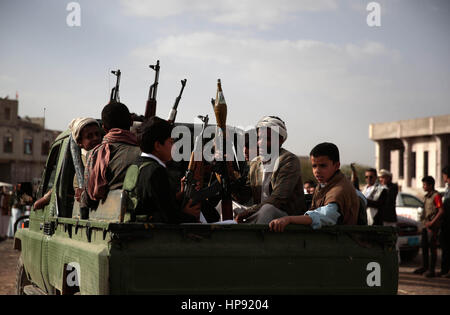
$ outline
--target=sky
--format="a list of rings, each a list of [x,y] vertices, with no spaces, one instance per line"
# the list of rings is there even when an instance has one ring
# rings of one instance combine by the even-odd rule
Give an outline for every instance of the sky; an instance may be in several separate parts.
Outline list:
[[[159,59],[161,66],[157,115],[166,119],[179,92],[182,78],[188,81],[178,109],[177,122],[200,122],[196,116],[209,114],[211,123],[215,122],[210,100],[216,93],[216,82],[220,77],[228,109],[227,124],[244,128],[252,126],[265,115],[276,115],[285,121],[288,133],[285,148],[298,155],[307,155],[317,143],[332,142],[339,146],[342,163],[355,162],[371,166],[375,165],[375,145],[368,136],[369,124],[450,114],[450,0],[378,0],[379,11],[367,6],[372,1],[354,0],[163,0],[0,0],[0,97],[19,98],[19,116],[43,117],[45,108],[46,128],[64,131],[74,117],[99,117],[115,83],[111,70],[121,69],[120,99],[132,112],[143,114],[154,72],[148,67]],[[67,5],[72,2],[79,4],[80,25],[69,26],[76,11]],[[380,25],[370,26],[374,20],[378,11]]]

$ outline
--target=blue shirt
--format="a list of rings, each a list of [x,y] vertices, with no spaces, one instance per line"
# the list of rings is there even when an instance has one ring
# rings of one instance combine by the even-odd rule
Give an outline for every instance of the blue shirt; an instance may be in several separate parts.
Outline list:
[[[324,206],[320,207],[314,210],[308,211],[304,214],[309,216],[312,220],[311,228],[315,229],[319,229],[323,226],[331,226],[337,224],[338,219],[341,215],[338,210],[339,210],[339,206],[335,203],[331,203]]]

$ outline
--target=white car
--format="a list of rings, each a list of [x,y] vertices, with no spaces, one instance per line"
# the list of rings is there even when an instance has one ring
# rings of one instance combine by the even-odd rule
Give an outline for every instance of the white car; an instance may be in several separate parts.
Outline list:
[[[419,222],[423,211],[423,202],[418,198],[410,194],[399,192],[397,196],[396,203],[396,210],[397,216],[401,216]]]
[[[397,196],[396,202],[397,224],[399,232],[398,233],[398,243],[402,261],[407,261],[415,258],[419,251],[421,243],[421,231],[422,225],[420,221],[420,217],[423,211],[423,202],[418,198],[410,194],[399,192]]]

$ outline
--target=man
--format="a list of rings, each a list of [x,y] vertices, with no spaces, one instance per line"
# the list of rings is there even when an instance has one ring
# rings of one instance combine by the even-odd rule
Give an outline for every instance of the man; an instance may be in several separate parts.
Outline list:
[[[359,201],[355,190],[352,184],[340,170],[340,162],[339,151],[336,145],[329,143],[322,143],[314,147],[310,153],[310,157],[314,176],[319,184],[312,201],[311,210],[300,216],[288,216],[273,220],[269,225],[270,230],[281,233],[288,224],[310,225],[314,229],[319,229],[323,226],[327,226],[339,224],[348,225],[356,225],[358,221],[358,217]]]
[[[282,148],[282,144],[287,140],[287,132],[285,124],[280,118],[273,116],[266,116],[259,121],[256,126],[258,137],[258,143],[259,155],[251,162],[249,174],[246,186],[250,189],[255,205],[254,205],[238,214],[234,219],[239,223],[243,223],[268,224],[271,220],[288,215],[292,215],[304,213],[306,209],[300,165],[298,157],[292,153]],[[272,146],[277,152],[272,152]]]
[[[312,180],[308,180],[304,182],[304,191],[305,195],[306,209],[310,209],[312,202],[312,198],[316,188],[316,183]]]
[[[101,143],[102,139],[102,136],[99,123],[95,119],[91,118],[78,118],[73,120],[69,125],[72,135],[72,137],[77,144],[81,151],[81,159],[83,170],[86,165],[87,157],[88,153]],[[76,176],[74,176],[74,183],[75,197],[77,201],[80,201],[80,197],[82,192],[82,188],[79,188],[78,181]]]
[[[77,118],[73,119],[69,125],[71,132],[72,137],[77,144],[81,151],[81,160],[84,167],[86,164],[87,156],[89,152],[101,143],[102,137],[99,123],[95,119],[91,118]],[[50,189],[44,196],[35,202],[33,207],[35,210],[44,208],[50,202],[52,190]],[[75,197],[77,201],[79,201],[82,193],[82,188],[79,188],[78,182],[76,176],[74,176],[74,185]]]
[[[429,176],[425,176],[422,180],[423,188],[426,193],[424,200],[424,209],[421,218],[422,223],[424,227],[422,230],[422,246],[423,266],[415,270],[414,273],[421,274],[428,270],[425,274],[426,277],[435,277],[435,268],[437,257],[437,238],[441,220],[444,212],[441,195],[434,189],[435,181],[433,177]],[[429,258],[429,253],[431,253],[430,261]]]
[[[450,166],[445,166],[442,171],[443,180],[446,185],[443,204],[444,212],[442,219],[441,230],[441,237],[440,242],[442,251],[441,270],[439,275],[444,276],[450,278],[450,223]]]
[[[193,205],[190,199],[182,210],[179,204],[183,197],[183,190],[176,194],[176,190],[170,183],[166,163],[172,160],[172,152],[173,140],[171,137],[172,125],[165,120],[158,117],[152,117],[141,125],[138,132],[138,142],[141,149],[142,153],[132,165],[136,165],[138,170],[137,181],[135,187],[127,187],[128,183],[128,178],[132,178],[135,174],[131,166],[127,172],[127,180],[124,186],[124,190],[130,190],[132,195],[136,196],[137,203],[134,211],[134,215],[139,216],[145,216],[146,221],[157,223],[168,223],[175,224],[185,222],[189,222],[194,223],[199,221],[201,203]]]
[[[10,204],[9,200],[11,197],[7,192],[7,190],[5,186],[0,186],[0,242],[7,239],[7,235],[9,222],[10,220],[11,210],[9,206]]]
[[[132,164],[141,152],[137,144],[136,136],[130,132],[132,121],[130,113],[126,105],[118,102],[113,102],[106,105],[102,111],[102,126],[106,133],[101,144],[95,147],[87,160],[85,171],[85,188],[82,195],[80,208],[82,209],[82,217],[87,216],[83,213],[88,208],[96,208],[100,200],[105,200],[108,194],[109,190],[121,189],[128,166]]]
[[[380,184],[387,192],[386,198],[385,205],[383,209],[382,216],[383,226],[396,226],[397,219],[396,210],[396,199],[398,192],[398,185],[392,182],[392,175],[388,170],[382,169],[379,173],[379,180]]]
[[[377,182],[377,171],[372,168],[365,170],[365,180],[367,185],[364,187],[363,192],[364,195],[367,199],[367,215],[368,225],[383,225],[383,212],[386,202],[387,197],[387,193],[386,189]]]
[[[386,198],[385,205],[382,212],[382,221],[383,226],[388,226],[397,227],[396,201],[397,196],[398,192],[398,185],[392,182],[392,173],[385,169],[381,169],[379,173],[379,181],[381,186],[386,189],[387,193]],[[398,253],[399,261],[400,263],[400,255],[399,250],[398,239],[397,238],[396,249]]]

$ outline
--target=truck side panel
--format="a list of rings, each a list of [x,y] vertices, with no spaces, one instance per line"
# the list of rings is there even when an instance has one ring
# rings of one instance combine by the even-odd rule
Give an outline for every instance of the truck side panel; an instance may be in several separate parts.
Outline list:
[[[367,232],[354,229],[336,227],[313,232],[310,228],[296,227],[282,233],[267,232],[267,226],[237,226],[215,229],[207,232],[181,225],[178,230],[156,229],[148,232],[146,236],[132,240],[113,240],[110,259],[111,293],[116,294],[308,294],[344,294],[348,293],[369,294],[396,294],[398,284],[398,263],[394,243],[389,237],[396,234],[383,228],[373,229],[365,226]]]
[[[73,239],[61,234],[57,233],[48,240],[48,251],[49,255],[48,260],[49,279],[52,286],[63,292],[63,286],[76,286],[75,282],[78,282],[81,294],[98,294],[103,295],[109,293],[108,276],[108,246],[104,243],[90,243],[85,240]],[[84,233],[83,229],[80,229],[79,233]]]

